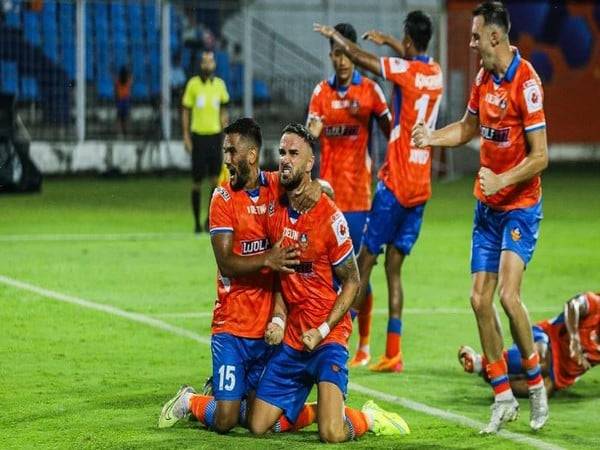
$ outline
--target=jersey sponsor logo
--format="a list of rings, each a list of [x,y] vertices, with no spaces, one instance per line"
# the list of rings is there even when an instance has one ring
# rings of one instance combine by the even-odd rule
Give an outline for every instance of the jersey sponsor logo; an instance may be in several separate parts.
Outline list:
[[[389,60],[390,71],[392,74],[397,73],[403,73],[407,71],[409,67],[409,63],[405,60],[401,58],[391,57]]]
[[[442,74],[440,73],[433,75],[425,75],[421,73],[417,73],[415,79],[415,87],[418,89],[425,89],[432,90],[441,89],[443,86]]]
[[[496,142],[508,142],[509,138],[510,127],[503,128],[499,129],[488,127],[481,125],[480,128],[480,134],[484,139]]]
[[[284,237],[286,237],[295,241],[298,241],[299,239],[299,235],[298,231],[287,227],[284,227],[283,233]]]
[[[529,114],[542,110],[542,96],[540,88],[537,84],[529,84],[523,91],[526,103],[527,110]]]
[[[409,162],[414,164],[423,165],[427,164],[427,163],[429,159],[429,151],[424,149],[418,149],[412,148],[410,152]]]
[[[213,193],[213,197],[219,195],[226,201],[228,201],[232,198],[231,197],[229,193],[225,188],[221,187],[216,187]]]
[[[262,253],[268,249],[270,244],[269,240],[266,237],[261,239],[253,240],[247,240],[241,241],[241,249],[242,255],[246,255],[257,254]]]
[[[326,137],[341,137],[358,136],[359,132],[359,125],[333,125],[331,126],[326,126],[324,132]]]
[[[341,214],[336,214],[333,218],[332,228],[334,232],[338,246],[343,244],[346,240],[350,239],[348,226],[345,217]]]
[[[331,101],[331,108],[335,110],[344,109],[349,109],[349,112],[354,115],[358,113],[360,108],[360,102],[356,99],[335,99]]]
[[[247,205],[247,213],[251,215],[262,215],[266,213],[267,211],[267,205],[263,204],[259,204],[261,205]]]

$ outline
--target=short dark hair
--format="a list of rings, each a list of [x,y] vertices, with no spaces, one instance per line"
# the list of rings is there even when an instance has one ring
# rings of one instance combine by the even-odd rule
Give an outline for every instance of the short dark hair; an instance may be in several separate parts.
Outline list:
[[[345,38],[349,40],[354,43],[358,42],[357,41],[357,34],[355,28],[349,23],[339,23],[333,28],[337,31]],[[334,42],[333,39],[330,39],[330,48],[333,47]]]
[[[487,1],[478,5],[472,12],[472,16],[482,16],[484,20],[484,25],[496,25],[503,29],[504,32],[508,33],[511,25],[510,22],[509,12],[503,3],[499,1]]]
[[[240,118],[230,124],[223,130],[224,134],[231,134],[236,133],[255,144],[260,151],[262,144],[262,136],[260,127],[254,119],[250,118]]]
[[[422,52],[426,51],[433,33],[433,24],[430,16],[422,11],[418,10],[416,11],[411,11],[407,16],[404,22],[404,33],[411,38],[417,51]]]
[[[312,151],[314,151],[314,147],[316,143],[316,139],[305,126],[299,123],[293,122],[285,126],[282,131],[282,135],[288,133],[295,134],[299,136],[307,143],[308,143]]]

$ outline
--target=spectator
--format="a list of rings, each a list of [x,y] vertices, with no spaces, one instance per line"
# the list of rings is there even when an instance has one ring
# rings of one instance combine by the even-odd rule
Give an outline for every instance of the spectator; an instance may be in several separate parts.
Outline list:
[[[127,67],[123,66],[120,69],[115,85],[115,91],[117,115],[118,126],[120,135],[123,136],[127,133],[127,124],[130,112],[131,96],[132,77]]]

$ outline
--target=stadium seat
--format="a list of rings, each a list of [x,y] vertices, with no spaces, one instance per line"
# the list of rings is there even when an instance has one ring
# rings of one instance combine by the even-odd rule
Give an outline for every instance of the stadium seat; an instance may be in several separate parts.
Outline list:
[[[16,94],[18,90],[18,64],[14,61],[0,60],[0,89],[2,93]]]
[[[255,102],[262,103],[267,103],[271,101],[269,89],[267,84],[264,80],[254,79],[253,82],[253,98]]]
[[[112,81],[108,75],[105,74],[98,77],[97,86],[96,84],[97,89],[98,97],[105,100],[114,99],[114,86]]]
[[[25,11],[23,14],[23,28],[25,39],[29,42],[34,45],[41,45],[40,18],[38,13],[30,11]]]
[[[21,6],[19,2],[13,1],[12,8],[5,12],[4,21],[7,27],[15,29],[21,28],[21,16],[20,12]]]
[[[18,95],[18,99],[22,101],[35,101],[40,99],[40,96],[38,84],[36,78],[32,77],[22,77],[20,81],[20,87]]]

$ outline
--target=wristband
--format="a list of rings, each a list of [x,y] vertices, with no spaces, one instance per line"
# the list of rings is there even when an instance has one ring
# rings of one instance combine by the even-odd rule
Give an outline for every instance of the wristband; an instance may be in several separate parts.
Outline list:
[[[323,339],[330,333],[330,328],[327,322],[325,320],[318,328],[318,330]]]
[[[279,326],[283,329],[285,329],[285,322],[281,317],[275,316],[273,317],[272,318],[271,323],[273,323]]]

